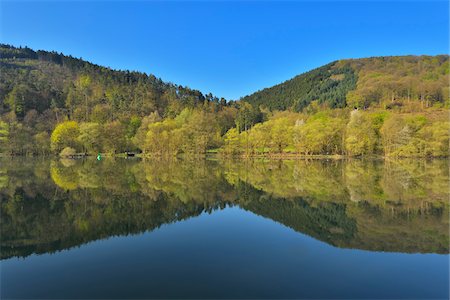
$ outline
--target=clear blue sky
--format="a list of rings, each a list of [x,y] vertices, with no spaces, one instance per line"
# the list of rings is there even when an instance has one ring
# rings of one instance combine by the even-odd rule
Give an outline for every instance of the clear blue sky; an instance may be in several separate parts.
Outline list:
[[[1,42],[36,49],[53,50],[85,59],[98,64],[120,69],[136,70],[154,74],[164,80],[184,85],[230,99],[234,99],[286,80],[298,74],[338,59],[385,55],[424,54],[444,54],[449,52],[449,5],[447,1],[401,2],[374,1],[346,2],[334,1],[330,2],[220,1],[179,2],[145,1],[132,1],[98,2],[76,1],[67,2],[1,1]]]

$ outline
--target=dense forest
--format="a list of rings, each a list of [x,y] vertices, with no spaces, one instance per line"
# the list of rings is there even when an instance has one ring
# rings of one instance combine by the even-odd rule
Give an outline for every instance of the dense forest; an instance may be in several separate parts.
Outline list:
[[[336,61],[305,73],[278,85],[267,88],[245,97],[242,100],[258,106],[262,106],[272,110],[284,110],[289,109],[296,112],[301,112],[315,101],[320,104],[330,108],[367,108],[374,105],[389,108],[402,105],[405,101],[409,102],[413,100],[420,101],[422,105],[428,107],[448,101],[449,90],[448,85],[449,77],[449,55],[439,55],[437,56],[413,56],[379,57]]]
[[[449,133],[448,109],[449,105],[449,56],[425,56],[379,57],[337,61],[303,74],[276,86],[260,91],[236,101],[230,101],[186,87],[167,82],[146,73],[113,70],[55,52],[39,51],[0,44],[0,153],[7,155],[41,155],[58,154],[64,156],[101,153],[117,154],[127,152],[141,153],[145,156],[171,157],[179,155],[195,157],[213,153],[229,156],[349,155],[353,156],[372,155],[406,157],[448,157]]]

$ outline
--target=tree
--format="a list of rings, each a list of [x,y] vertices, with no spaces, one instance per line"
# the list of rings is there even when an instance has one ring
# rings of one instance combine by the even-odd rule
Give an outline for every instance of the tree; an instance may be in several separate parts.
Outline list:
[[[23,117],[25,114],[27,109],[26,106],[28,98],[29,91],[27,86],[23,84],[17,84],[19,85],[15,85],[11,92],[10,92],[6,98],[5,103],[9,106],[11,110],[15,112],[18,117]]]
[[[266,123],[259,123],[254,126],[249,132],[249,143],[251,148],[251,152],[253,153],[255,152],[259,152],[264,154],[271,141],[271,133],[270,135],[271,130],[269,124],[266,124],[269,122],[264,122]]]
[[[239,108],[237,116],[235,120],[235,123],[238,130],[240,132],[248,130],[255,124],[262,121],[262,116],[261,111],[257,108],[246,102],[242,102],[239,104]]]
[[[384,123],[380,130],[382,138],[384,153],[386,156],[395,155],[395,153],[400,147],[408,144],[412,137],[414,132],[412,128],[406,123],[404,118],[396,114],[392,114]]]
[[[85,74],[80,76],[79,77],[76,83],[77,84],[77,88],[80,90],[84,97],[85,107],[85,121],[87,122],[89,119],[89,105],[88,100],[92,93],[92,89],[91,84],[92,84],[92,80],[90,76]]]
[[[79,126],[77,122],[73,121],[67,121],[57,125],[51,136],[51,150],[55,152],[60,152],[63,148],[67,147],[71,147],[77,149],[79,145],[77,140],[79,133]]]
[[[235,155],[240,153],[241,151],[241,145],[239,133],[237,129],[236,128],[232,128],[225,134],[224,139],[224,141],[223,152],[228,155]]]
[[[95,123],[81,123],[79,127],[79,134],[77,138],[79,142],[83,147],[86,152],[93,153],[99,152],[101,149],[101,128],[99,124]]]
[[[126,147],[125,129],[123,125],[118,121],[114,121],[104,125],[101,132],[101,138],[103,151],[109,152],[110,153],[123,152],[127,150]]]
[[[350,115],[350,120],[347,125],[346,130],[345,148],[348,155],[369,155],[374,153],[377,140],[377,136],[372,124],[371,120],[368,115],[358,110],[353,110]]]
[[[141,150],[144,150],[145,148],[146,139],[147,133],[149,129],[149,125],[157,122],[161,121],[161,117],[157,111],[153,111],[150,115],[144,117],[141,121],[141,123],[134,136],[132,139],[132,143]]]
[[[450,129],[450,122],[437,122],[423,128],[419,133],[423,138],[427,139],[426,151],[425,156],[441,157],[449,157],[449,147],[450,139],[449,141]]]
[[[7,123],[0,120],[0,153],[5,153],[9,147],[9,127]]]
[[[34,135],[35,146],[36,148],[37,153],[43,155],[47,154],[50,150],[50,138],[48,133],[44,131],[45,132],[40,132]]]
[[[344,120],[339,118],[331,117],[325,112],[321,112],[309,118],[306,123],[300,126],[296,126],[294,129],[294,139],[298,153],[303,153],[307,155],[314,154],[338,154],[342,153],[342,136],[345,124]]]
[[[178,145],[181,143],[179,139],[181,136],[177,134],[175,137],[172,133],[176,129],[180,127],[177,124],[176,120],[170,118],[163,121],[150,124],[148,130],[144,146],[144,151],[151,155],[162,156],[172,156],[177,153],[180,149]]]
[[[273,124],[270,133],[272,149],[279,153],[282,153],[284,148],[285,148],[292,143],[292,133],[293,125],[289,119],[284,117],[273,120]]]

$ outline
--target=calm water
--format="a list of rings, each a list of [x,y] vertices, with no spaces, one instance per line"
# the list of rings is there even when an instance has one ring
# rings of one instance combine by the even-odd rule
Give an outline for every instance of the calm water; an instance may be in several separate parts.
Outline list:
[[[449,165],[447,160],[420,161],[408,160],[384,162],[380,161],[267,161],[245,162],[219,161],[148,161],[116,159],[85,160],[1,159],[0,163],[1,245],[1,298],[427,298],[449,298]]]

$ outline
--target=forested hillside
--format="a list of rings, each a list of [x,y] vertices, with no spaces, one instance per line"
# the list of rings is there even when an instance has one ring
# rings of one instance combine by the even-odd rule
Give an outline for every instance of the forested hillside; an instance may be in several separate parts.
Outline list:
[[[0,49],[0,121],[0,152],[8,152],[13,154],[46,153],[50,150],[50,135],[57,124],[70,120],[79,123],[85,123],[86,134],[98,144],[102,144],[102,150],[111,151],[136,150],[131,140],[140,126],[143,118],[150,115],[152,120],[176,116],[184,109],[200,108],[214,113],[225,131],[234,124],[235,109],[233,103],[229,103],[210,94],[204,95],[199,91],[171,83],[165,82],[155,76],[137,72],[117,71],[90,63],[83,60],[53,52],[41,51],[34,51],[28,48],[18,48],[1,44]],[[104,132],[99,132],[94,124],[101,124]]]
[[[448,108],[449,104],[449,56],[426,56],[382,57],[337,61],[303,74],[283,83],[243,98],[239,101],[231,101],[175,84],[162,81],[154,76],[138,72],[118,71],[54,52],[37,51],[0,44],[0,153],[11,155],[61,154],[67,156],[79,154],[138,152],[148,156],[172,156],[181,155],[196,156],[211,152],[229,156],[332,155],[363,155],[433,157],[448,156],[449,132]]]
[[[403,101],[419,100],[426,107],[445,102],[448,98],[449,66],[449,55],[440,55],[438,56],[416,56],[378,57],[359,59],[353,59],[337,61],[297,76],[283,83],[262,90],[243,98],[244,101],[273,110],[284,110],[289,109],[299,112],[315,101],[330,108],[341,108],[345,107],[366,108],[370,106],[401,106]]]

